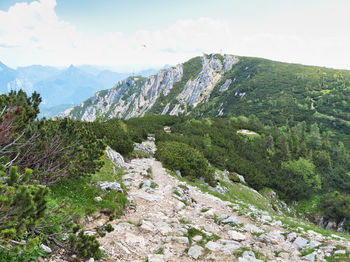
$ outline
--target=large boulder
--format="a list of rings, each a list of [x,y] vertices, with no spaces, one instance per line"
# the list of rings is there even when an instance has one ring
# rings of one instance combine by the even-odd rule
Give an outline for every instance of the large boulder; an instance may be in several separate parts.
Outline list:
[[[120,168],[126,168],[126,165],[123,156],[109,147],[108,145],[106,148],[107,157],[108,157],[114,164],[115,165]]]

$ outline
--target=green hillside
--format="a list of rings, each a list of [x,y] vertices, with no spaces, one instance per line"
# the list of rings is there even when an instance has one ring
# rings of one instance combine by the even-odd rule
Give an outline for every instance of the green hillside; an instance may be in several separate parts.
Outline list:
[[[343,135],[350,135],[350,72],[345,70],[338,70],[318,67],[284,63],[257,58],[240,57],[240,61],[234,65],[231,71],[227,72],[216,86],[210,97],[209,102],[202,103],[190,111],[195,118],[208,117],[213,117],[217,115],[221,104],[223,109],[223,117],[227,117],[243,115],[247,116],[254,114],[265,124],[271,124],[282,125],[288,123],[295,123],[300,121],[317,122],[322,130],[332,130],[342,137],[349,145],[349,138]],[[219,92],[220,87],[228,78],[233,81],[227,91]],[[240,97],[239,93],[245,95]]]

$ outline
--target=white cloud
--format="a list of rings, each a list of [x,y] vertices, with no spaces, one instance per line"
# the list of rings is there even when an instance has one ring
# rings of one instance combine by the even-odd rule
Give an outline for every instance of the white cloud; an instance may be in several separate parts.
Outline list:
[[[348,1],[334,0],[309,10],[303,10],[292,13],[286,13],[263,18],[255,18],[222,20],[210,18],[180,20],[165,29],[152,31],[139,30],[127,36],[119,32],[112,32],[96,37],[79,32],[73,25],[59,19],[55,12],[56,0],[41,0],[30,3],[18,3],[14,5],[6,12],[0,10],[0,59],[13,66],[31,64],[67,65],[71,63],[75,64],[124,65],[128,68],[146,65],[175,64],[186,60],[203,52],[209,53],[222,51],[231,54],[265,57],[276,60],[350,69],[350,53],[347,49],[350,45],[350,35],[347,27],[350,23],[350,16],[346,15],[350,5]]]

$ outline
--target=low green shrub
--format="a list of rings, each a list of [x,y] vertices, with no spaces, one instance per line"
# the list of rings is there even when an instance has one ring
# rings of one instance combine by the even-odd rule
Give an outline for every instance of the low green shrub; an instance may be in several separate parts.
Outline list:
[[[216,184],[214,177],[214,170],[210,167],[208,162],[205,158],[202,153],[186,144],[172,141],[158,143],[158,147],[157,151],[155,155],[157,159],[161,161],[167,168],[180,171],[182,175],[187,177],[194,178],[203,178],[209,185],[215,186]]]

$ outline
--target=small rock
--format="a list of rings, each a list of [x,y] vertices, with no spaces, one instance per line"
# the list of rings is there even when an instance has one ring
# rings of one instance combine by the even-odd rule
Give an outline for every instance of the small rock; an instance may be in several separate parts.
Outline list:
[[[254,252],[250,251],[244,251],[242,255],[243,258],[249,258],[247,257],[251,258],[249,257],[255,258],[255,256]]]
[[[189,244],[189,241],[187,237],[171,237],[171,240],[182,244]]]
[[[223,244],[221,249],[225,255],[231,255],[233,251],[235,251],[241,248],[242,246],[239,242],[232,240],[226,240],[220,239],[219,241]]]
[[[296,249],[301,249],[305,247],[308,243],[308,240],[302,237],[298,237],[294,240],[293,245]]]
[[[346,240],[346,239],[337,235],[333,234],[332,233],[331,237],[341,240]]]
[[[245,230],[251,233],[260,233],[265,232],[262,229],[252,224],[245,224],[243,228]]]
[[[87,262],[94,262],[95,261],[94,258],[90,258]]]
[[[319,246],[323,244],[322,243],[314,240],[311,240],[309,244],[310,248],[314,248]]]
[[[143,189],[147,189],[151,188],[152,182],[154,181],[150,180],[145,180],[144,182],[143,180],[142,187]]]
[[[304,259],[310,261],[310,262],[314,262],[315,260],[316,252],[314,252],[312,253],[307,255],[303,257]]]
[[[186,205],[182,202],[180,200],[176,206],[175,208],[174,206],[174,211],[177,212],[181,211],[182,209],[186,207]]]
[[[237,225],[239,222],[237,218],[233,216],[229,216],[229,217],[223,220],[222,221],[223,224],[232,224],[230,223]]]
[[[96,234],[96,232],[92,231],[84,231],[84,235],[92,236]]]
[[[255,256],[254,252],[250,251],[244,251],[242,255],[243,256],[238,259],[238,262],[260,262],[261,260],[256,259]]]
[[[123,192],[123,189],[122,189],[120,184],[116,182],[115,182],[100,181],[96,183],[101,187],[101,189],[106,191],[107,190],[113,190],[117,192]]]
[[[215,242],[211,241],[209,241],[205,246],[206,248],[212,251],[216,251],[221,249],[222,247],[223,246]]]
[[[141,224],[140,228],[146,231],[153,232],[153,233],[157,230],[153,227],[155,226],[149,221],[147,221],[143,220]]]
[[[297,237],[297,233],[293,232],[287,235],[287,240],[291,242]]]
[[[197,242],[201,240],[202,240],[202,236],[201,235],[197,235],[193,237],[192,240],[196,242]]]
[[[204,250],[201,246],[195,245],[191,247],[188,251],[188,255],[195,259],[196,259],[203,254],[203,250]]]
[[[48,254],[51,254],[52,252],[51,248],[43,244],[40,245],[41,249],[43,249],[44,252]]]
[[[230,230],[229,232],[228,230],[228,234],[230,238],[230,239],[235,240],[241,242],[239,241],[244,241],[246,238],[247,237],[243,234],[236,231]]]
[[[163,262],[164,260],[164,255],[160,254],[150,254],[147,256],[148,262]]]
[[[285,252],[281,252],[280,254],[279,252],[279,258],[280,256],[283,260],[288,261],[290,256],[289,253]]]
[[[237,177],[239,178],[240,182],[245,184],[246,182],[243,176],[236,173]]]
[[[273,220],[272,219],[271,216],[265,215],[264,214],[261,218],[262,222],[263,221],[269,222]]]
[[[214,215],[214,211],[211,209],[208,210],[208,211],[204,213],[204,216],[207,218],[212,218]]]
[[[336,255],[345,255],[346,253],[346,251],[344,250],[338,250],[333,253]]]
[[[102,198],[98,196],[94,198],[95,201],[100,202],[102,201]]]
[[[219,216],[218,219],[221,220],[222,220],[226,219],[230,216],[226,214],[223,214]]]

